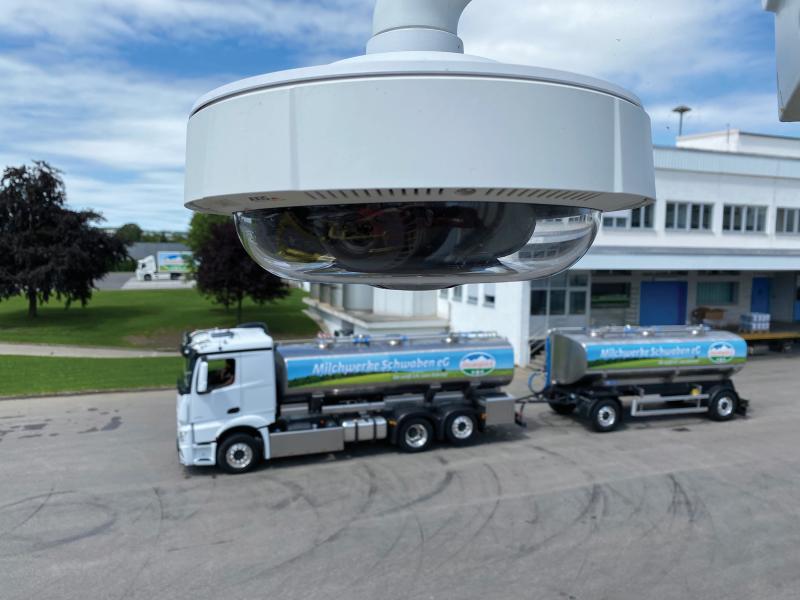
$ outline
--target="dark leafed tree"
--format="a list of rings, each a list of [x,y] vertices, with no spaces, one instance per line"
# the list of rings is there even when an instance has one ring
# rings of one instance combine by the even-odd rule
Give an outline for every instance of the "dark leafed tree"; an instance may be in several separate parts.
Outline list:
[[[115,234],[116,237],[121,240],[127,245],[142,241],[143,232],[140,226],[134,223],[127,223],[118,228]]]
[[[226,308],[236,307],[238,323],[242,321],[242,304],[244,299],[248,297],[256,303],[261,304],[285,297],[288,293],[288,286],[279,278],[265,271],[248,256],[240,242],[231,218],[221,222],[209,223],[195,251],[196,270],[195,275],[198,290]]]
[[[93,225],[103,220],[100,215],[91,211],[74,211],[67,209],[65,189],[59,171],[44,162],[37,161],[32,165],[6,168],[0,181],[0,300],[23,294],[28,300],[28,316],[36,317],[38,304],[47,302],[53,297],[66,302],[67,306],[77,301],[85,305],[91,297],[95,281],[107,273],[115,263],[127,258],[125,243]]]

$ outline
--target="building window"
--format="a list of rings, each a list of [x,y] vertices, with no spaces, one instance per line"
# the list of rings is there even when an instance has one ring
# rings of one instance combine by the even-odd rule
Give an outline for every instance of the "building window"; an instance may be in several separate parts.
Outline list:
[[[627,211],[619,211],[605,214],[603,218],[603,225],[605,228],[622,229],[652,229],[654,217],[654,205],[647,206]]]
[[[709,204],[680,202],[667,202],[666,206],[665,225],[665,229],[670,230],[697,231],[710,231],[712,228],[713,205]]]
[[[445,299],[445,300],[449,298],[449,289],[445,288],[445,289],[440,290],[439,295],[440,298]]]
[[[496,292],[494,283],[484,284],[484,299],[483,304],[487,307],[494,307],[496,298],[495,296]]]
[[[550,310],[549,314],[553,316],[562,316],[566,314],[566,299],[567,291],[563,289],[561,290],[551,290],[550,295]]]
[[[800,209],[778,208],[777,210],[776,227],[776,233],[783,234],[781,233],[794,234],[800,233]]]
[[[588,274],[582,273],[562,273],[547,280],[531,282],[531,301],[530,314],[534,316],[579,316],[586,315],[589,278]]]
[[[463,295],[463,290],[462,286],[458,286],[454,288],[453,289],[453,301],[457,301],[461,303]]]
[[[467,301],[469,304],[478,305],[479,289],[479,284],[469,284],[467,287]]]
[[[569,313],[572,315],[586,315],[586,299],[587,295],[586,291],[580,291],[572,290],[569,296],[570,300]]]
[[[722,305],[734,305],[738,304],[739,298],[739,286],[737,282],[699,282],[697,285],[697,304],[717,306]]]
[[[630,308],[630,293],[631,289],[629,283],[593,283],[591,293],[591,306],[593,309],[614,308]]]
[[[535,289],[531,291],[530,308],[530,314],[533,316],[545,316],[547,313],[547,305],[548,293],[546,289]]]
[[[763,206],[731,205],[725,205],[723,212],[723,230],[730,232],[757,232],[762,233],[766,231],[766,224],[767,208]]]

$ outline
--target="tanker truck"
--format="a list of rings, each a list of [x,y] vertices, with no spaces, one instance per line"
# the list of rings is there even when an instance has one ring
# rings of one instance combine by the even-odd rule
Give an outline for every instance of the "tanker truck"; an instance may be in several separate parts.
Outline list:
[[[747,356],[747,345],[744,339],[730,332],[712,330],[703,326],[683,327],[608,327],[596,329],[555,329],[550,331],[546,340],[544,370],[534,373],[529,382],[535,401],[546,402],[557,414],[566,415],[576,413],[583,418],[598,432],[608,432],[618,428],[623,418],[622,398],[630,398],[630,417],[707,413],[712,420],[726,421],[746,412],[749,402],[739,397],[731,378],[744,367]]]
[[[178,383],[177,416],[177,446],[180,463],[189,466],[217,466],[228,473],[244,473],[262,460],[343,450],[347,444],[386,440],[407,452],[422,452],[438,439],[457,445],[469,444],[488,426],[523,424],[514,398],[500,389],[511,382],[514,371],[514,352],[508,341],[492,333],[470,333],[409,337],[401,336],[332,338],[293,343],[275,343],[264,324],[246,324],[230,329],[203,330],[184,335],[181,351],[186,361],[185,371]]]

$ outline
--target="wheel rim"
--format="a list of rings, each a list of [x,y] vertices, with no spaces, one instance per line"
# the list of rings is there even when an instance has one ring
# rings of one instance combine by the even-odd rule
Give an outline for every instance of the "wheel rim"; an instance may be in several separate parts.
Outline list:
[[[428,433],[427,429],[424,425],[415,423],[408,427],[405,434],[405,443],[410,447],[416,449],[422,448],[427,444],[428,438]]]
[[[253,450],[249,445],[242,443],[235,443],[226,451],[226,462],[232,467],[236,469],[243,469],[250,465],[253,459]]]
[[[734,404],[733,399],[727,396],[724,396],[717,401],[717,411],[720,416],[725,417],[729,417],[733,412],[734,408]]]
[[[607,405],[600,408],[597,415],[597,421],[600,426],[604,428],[610,427],[614,425],[617,419],[617,413],[616,409],[612,406]]]
[[[451,426],[451,432],[454,438],[464,441],[470,438],[473,434],[474,426],[472,419],[464,414],[453,419]]]

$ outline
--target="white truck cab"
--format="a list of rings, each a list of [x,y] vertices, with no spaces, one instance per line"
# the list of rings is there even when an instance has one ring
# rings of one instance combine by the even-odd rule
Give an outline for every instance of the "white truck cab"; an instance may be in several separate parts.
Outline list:
[[[258,439],[262,458],[270,458],[268,427],[275,422],[276,412],[275,368],[273,340],[263,328],[238,328],[236,329],[200,331],[192,334],[190,344],[183,344],[186,367],[179,389],[177,404],[178,446],[180,462],[186,466],[216,465],[218,445],[236,432]],[[253,449],[247,449],[239,459],[246,458],[252,461],[255,457],[246,455]]]

